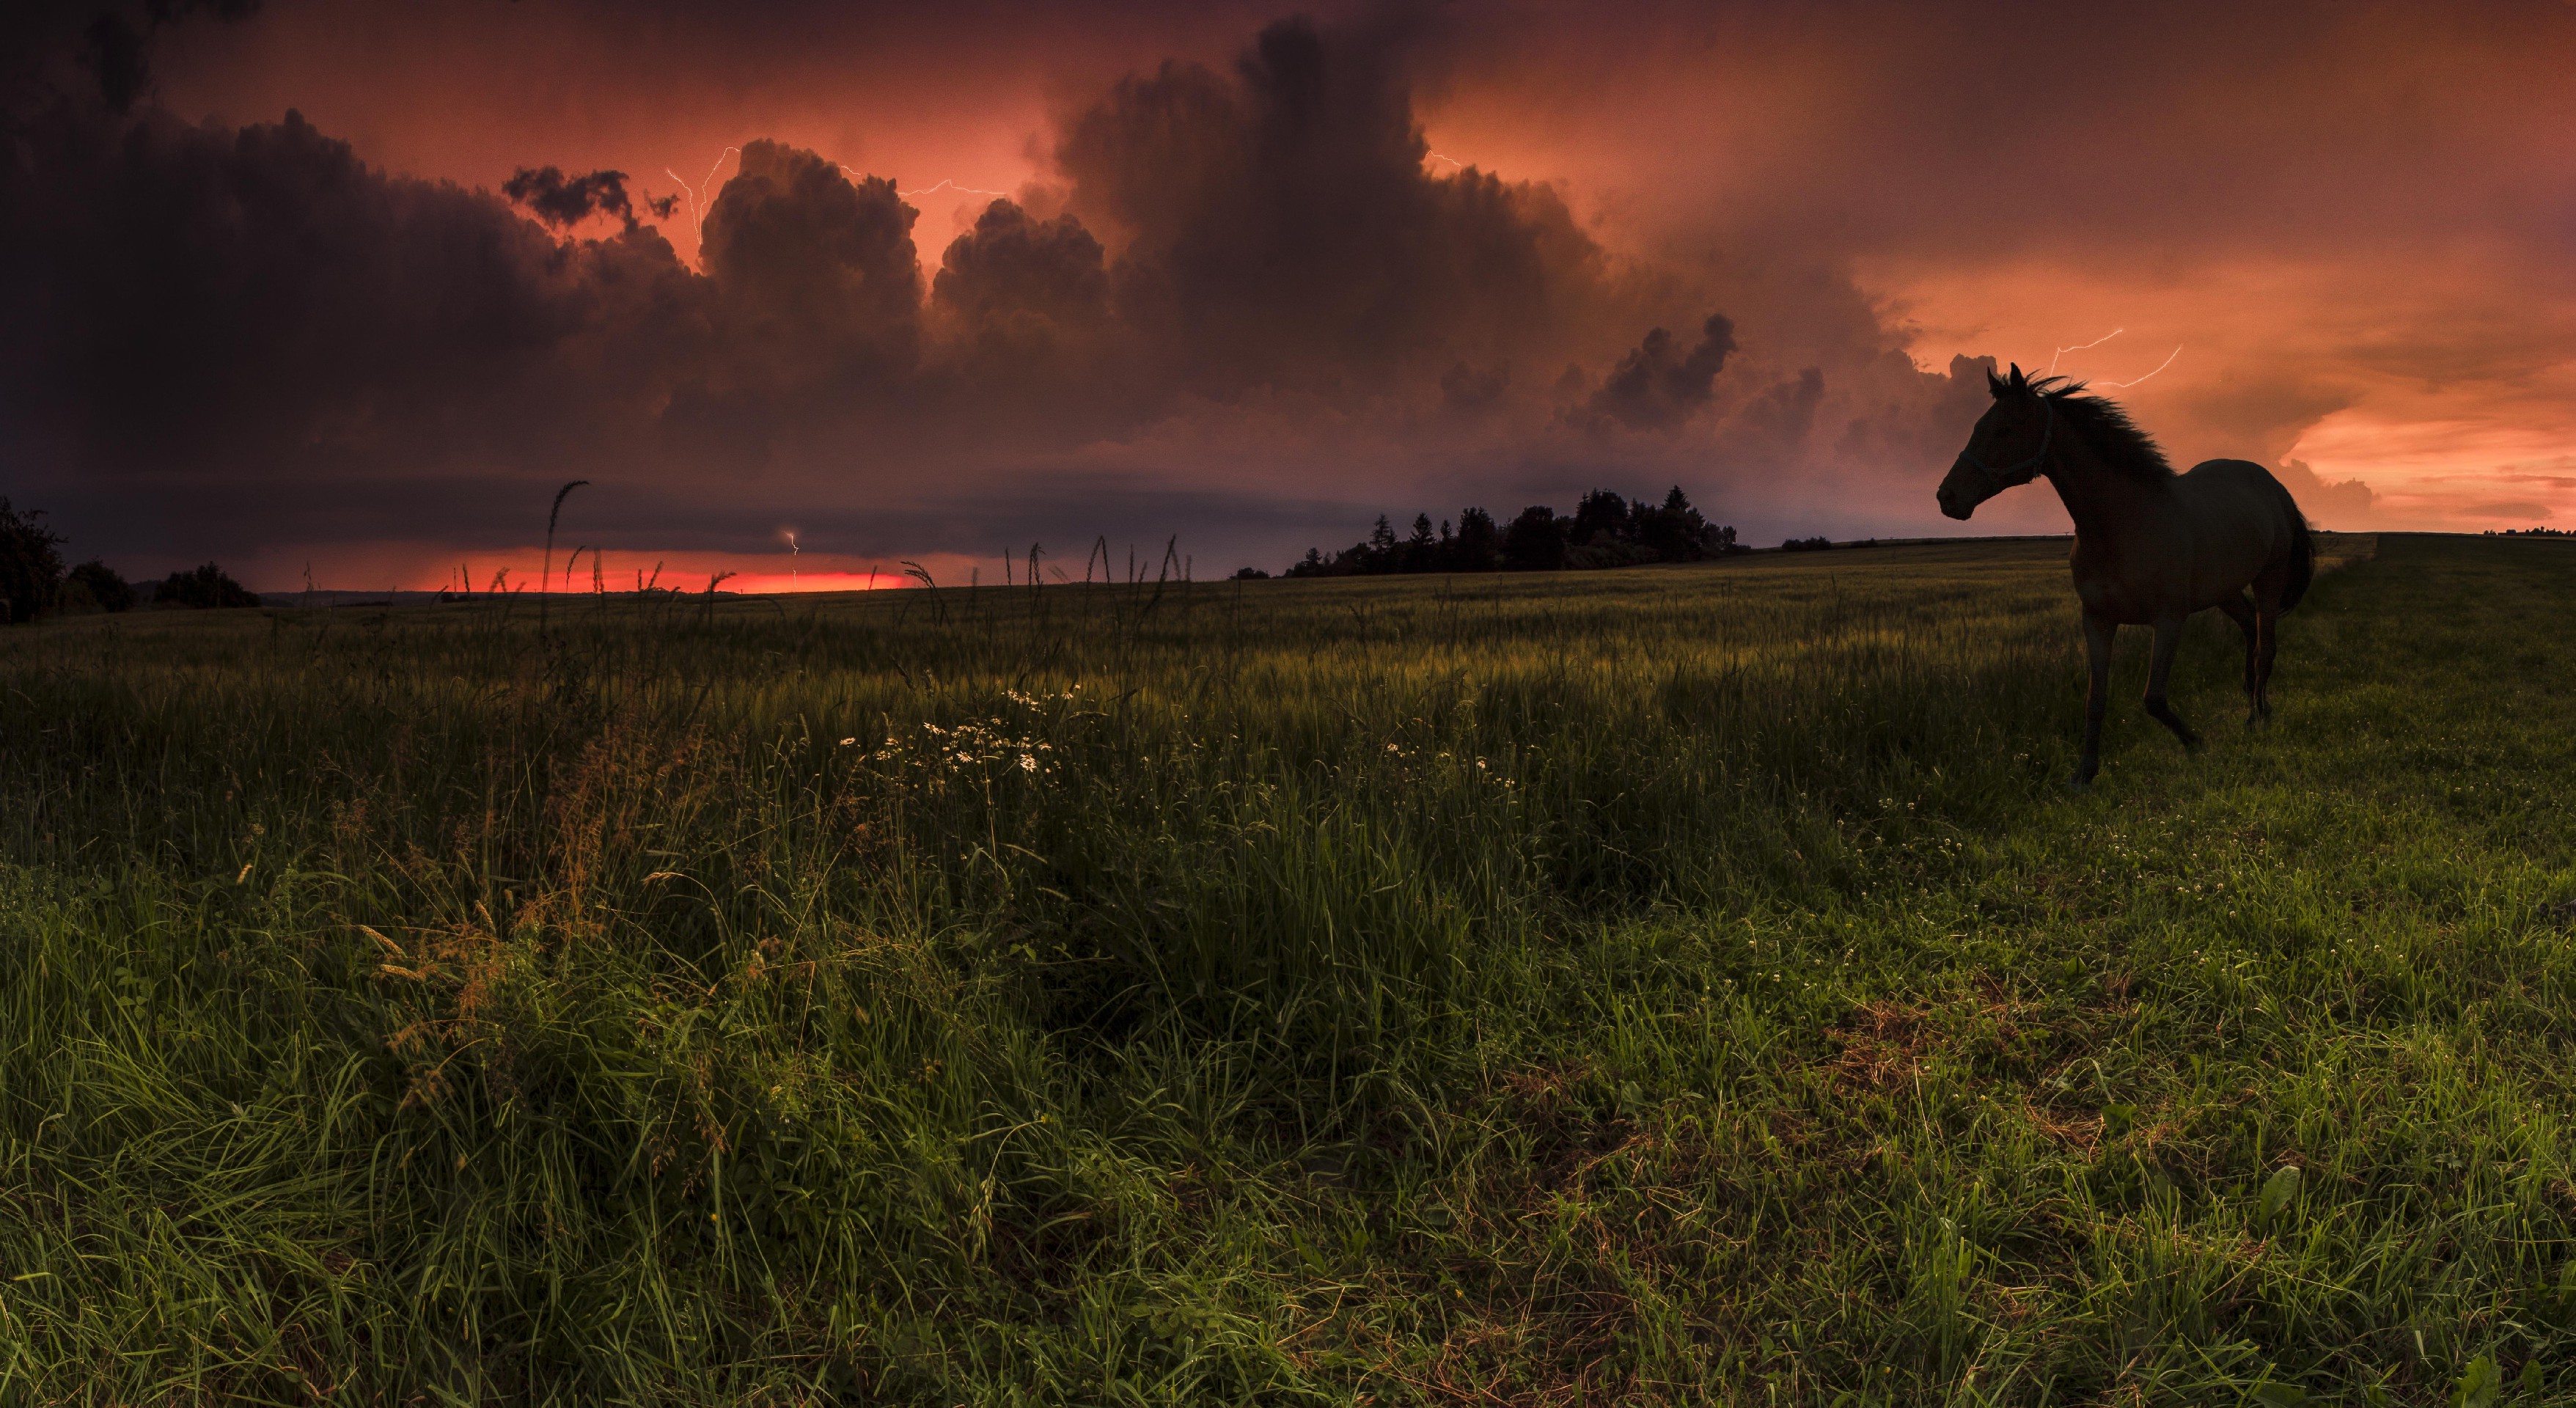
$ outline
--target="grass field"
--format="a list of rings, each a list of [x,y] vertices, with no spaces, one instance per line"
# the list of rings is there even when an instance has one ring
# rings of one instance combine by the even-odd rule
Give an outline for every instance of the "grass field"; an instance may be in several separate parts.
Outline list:
[[[2083,672],[2061,543],[1880,548],[1585,575],[889,593],[828,601],[501,604],[73,618],[0,636],[0,1402],[1815,1403],[2576,1403],[2576,543],[2396,537],[2356,544],[2285,625],[2272,728],[2243,730],[2231,626],[2195,623],[2175,695],[2212,744],[2189,758],[2138,709],[2144,634],[2128,633],[2101,783],[2069,793]]]

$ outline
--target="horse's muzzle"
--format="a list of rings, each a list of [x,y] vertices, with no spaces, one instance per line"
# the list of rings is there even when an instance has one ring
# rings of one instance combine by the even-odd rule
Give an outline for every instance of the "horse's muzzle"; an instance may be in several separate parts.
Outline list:
[[[1943,514],[1954,520],[1964,521],[1970,518],[1979,500],[1970,496],[1957,482],[1957,476],[1953,476],[1942,483],[1936,492],[1936,499]]]

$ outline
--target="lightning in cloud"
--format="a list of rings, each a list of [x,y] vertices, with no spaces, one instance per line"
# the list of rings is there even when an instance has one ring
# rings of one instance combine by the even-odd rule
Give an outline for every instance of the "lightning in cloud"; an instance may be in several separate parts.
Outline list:
[[[699,187],[694,187],[666,166],[665,171],[688,195],[693,227],[702,229],[703,211],[698,195]],[[714,185],[717,174],[728,156],[739,157],[740,148],[728,145],[719,154],[705,179],[704,185],[711,189]]]
[[[1467,164],[1456,159],[1435,151],[1427,152],[1430,159],[1441,162],[1446,162],[1453,166],[1464,168]]]
[[[967,187],[947,178],[931,186],[912,190],[910,194],[915,199],[921,199],[935,194],[942,189],[952,189],[960,193],[999,197],[1008,197],[1011,193],[1006,191]],[[860,173],[843,165],[842,170],[855,176]]]

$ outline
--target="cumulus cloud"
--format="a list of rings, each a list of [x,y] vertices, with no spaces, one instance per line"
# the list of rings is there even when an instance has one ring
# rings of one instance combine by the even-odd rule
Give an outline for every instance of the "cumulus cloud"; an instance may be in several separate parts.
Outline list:
[[[18,131],[21,161],[0,164],[0,292],[12,314],[0,408],[8,440],[82,474],[292,471],[360,475],[500,455],[545,453],[566,436],[577,438],[620,389],[595,358],[576,357],[620,321],[603,296],[685,298],[685,279],[665,243],[644,229],[607,241],[563,245],[489,195],[377,172],[291,111],[282,123],[247,127],[187,126],[155,112],[131,123],[101,121],[63,107]]]
[[[503,194],[515,203],[524,206],[544,224],[560,229],[572,227],[595,215],[619,217],[630,228],[636,223],[635,213],[625,188],[626,174],[616,170],[600,170],[569,177],[552,165],[536,168],[521,168],[502,186]]]
[[[1180,62],[1126,80],[1070,118],[1053,154],[1079,215],[1113,234],[1124,247],[1113,273],[1118,310],[1164,358],[1169,374],[1219,395],[1260,384],[1374,383],[1424,370],[1435,376],[1462,358],[1487,362],[1558,341],[1599,292],[1603,256],[1551,189],[1467,168],[1442,176],[1424,170],[1428,150],[1404,83],[1387,53],[1293,20],[1266,28],[1230,76]]]
[[[1659,427],[1677,424],[1710,400],[1714,380],[1736,347],[1733,321],[1722,315],[1712,315],[1704,322],[1702,339],[1686,353],[1679,352],[1672,334],[1662,326],[1651,330],[1638,348],[1626,354],[1591,400],[1591,409],[1635,427]]]
[[[956,238],[945,251],[942,269],[933,282],[933,298],[940,306],[976,327],[1036,320],[1062,328],[1094,327],[1107,315],[1109,286],[1101,243],[1071,214],[1037,221],[1013,201],[993,200],[969,232]]]
[[[774,386],[802,388],[863,378],[881,382],[904,374],[919,357],[922,280],[909,233],[919,213],[901,199],[892,181],[870,175],[853,182],[839,166],[814,153],[761,139],[744,145],[738,170],[710,206],[703,228],[703,263],[731,320],[729,353],[761,363],[756,372]],[[728,380],[748,380],[739,365],[728,370]]]
[[[1751,316],[1708,315],[1713,281],[1610,256],[1550,187],[1470,167],[1433,171],[1401,47],[1373,34],[1292,21],[1264,28],[1231,70],[1175,61],[1118,80],[1065,109],[1048,152],[1054,191],[1040,204],[993,200],[924,273],[912,239],[919,213],[893,182],[784,141],[752,140],[705,208],[693,265],[649,222],[675,213],[667,201],[637,200],[621,170],[520,165],[497,193],[385,171],[299,117],[238,127],[66,98],[12,124],[20,160],[0,163],[0,289],[18,334],[0,353],[0,438],[64,511],[142,543],[184,526],[256,548],[314,533],[491,537],[497,486],[589,476],[662,516],[620,527],[633,541],[731,541],[791,503],[812,523],[854,506],[926,543],[989,530],[1086,538],[1112,508],[1217,537],[1284,530],[1386,494],[1563,496],[1599,481],[1711,486],[1833,456],[1927,457],[1955,431],[1962,371],[1919,373],[1847,280],[1732,287]]]

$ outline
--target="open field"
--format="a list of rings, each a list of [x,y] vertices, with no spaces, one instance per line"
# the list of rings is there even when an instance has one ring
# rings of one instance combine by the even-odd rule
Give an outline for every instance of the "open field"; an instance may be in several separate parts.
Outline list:
[[[2242,730],[2232,626],[2195,622],[2175,696],[2212,745],[2189,759],[2136,706],[2146,639],[2128,631],[2101,783],[2066,792],[2081,714],[2081,648],[2059,543],[1880,548],[1596,574],[910,593],[810,602],[503,604],[75,618],[0,636],[0,1402],[1849,1403],[2576,1402],[2576,543],[2393,537],[2357,544],[2284,625],[2274,727]]]

